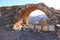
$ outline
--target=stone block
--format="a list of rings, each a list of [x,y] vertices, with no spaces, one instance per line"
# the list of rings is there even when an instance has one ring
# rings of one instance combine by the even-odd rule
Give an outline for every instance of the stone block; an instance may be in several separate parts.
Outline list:
[[[41,25],[37,25],[36,24],[35,29],[41,30]]]
[[[45,31],[49,31],[49,30],[48,26],[42,26],[42,30]]]

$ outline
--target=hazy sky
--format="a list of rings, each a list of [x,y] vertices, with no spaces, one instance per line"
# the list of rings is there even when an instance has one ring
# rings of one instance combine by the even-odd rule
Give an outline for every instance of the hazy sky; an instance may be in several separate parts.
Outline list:
[[[57,9],[60,9],[60,0],[0,0],[0,6],[7,6],[18,5],[22,5],[30,3],[36,3],[34,4],[42,2],[49,6],[49,7],[53,7]]]
[[[31,12],[30,16],[36,16],[41,15],[45,15],[45,13],[39,10],[33,10],[35,11]]]

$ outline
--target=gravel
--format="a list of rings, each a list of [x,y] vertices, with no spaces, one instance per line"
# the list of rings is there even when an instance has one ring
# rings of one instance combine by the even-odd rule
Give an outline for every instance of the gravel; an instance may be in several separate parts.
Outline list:
[[[60,38],[58,38],[58,37],[55,33],[54,31],[50,32],[43,32],[45,31],[36,32],[26,31],[22,31],[16,30],[14,31],[0,31],[0,40],[60,40]]]

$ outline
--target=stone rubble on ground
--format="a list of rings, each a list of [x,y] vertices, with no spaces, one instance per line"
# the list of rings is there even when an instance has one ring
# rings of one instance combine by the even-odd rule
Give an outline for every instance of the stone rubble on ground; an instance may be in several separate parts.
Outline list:
[[[58,40],[58,36],[54,33],[56,32],[51,31],[53,32],[45,32],[43,31],[37,32],[25,31],[21,31],[18,30],[14,31],[0,31],[0,40]],[[59,38],[59,40],[60,40],[60,39]]]

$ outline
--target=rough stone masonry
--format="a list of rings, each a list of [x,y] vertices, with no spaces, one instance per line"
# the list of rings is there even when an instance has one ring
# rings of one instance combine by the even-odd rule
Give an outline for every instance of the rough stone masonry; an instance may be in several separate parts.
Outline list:
[[[60,26],[57,26],[60,25],[60,10],[55,9],[51,7],[46,6],[44,3],[38,3],[38,4],[26,4],[26,5],[17,5],[17,6],[3,6],[3,7],[0,7],[0,29],[2,29],[2,28],[6,28],[7,30],[8,28],[12,28],[16,30],[18,29],[20,30],[22,27],[21,23],[23,23],[24,25],[28,26],[28,17],[32,11],[37,10],[37,9],[43,11],[52,22],[52,23],[54,23],[55,26],[55,28],[57,32],[60,32]],[[59,24],[57,25],[57,24]],[[9,27],[7,28],[7,27]],[[23,21],[24,20],[24,21]],[[22,22],[21,21],[22,21]]]

